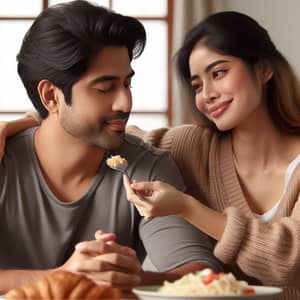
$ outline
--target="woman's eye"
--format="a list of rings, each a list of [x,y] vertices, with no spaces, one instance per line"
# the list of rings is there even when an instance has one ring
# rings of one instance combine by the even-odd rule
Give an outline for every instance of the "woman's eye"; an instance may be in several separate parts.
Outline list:
[[[213,73],[213,78],[219,78],[224,75],[227,71],[228,70],[222,69],[223,70],[219,70],[213,71],[212,75]]]
[[[200,84],[193,84],[192,87],[192,91],[193,89],[194,93],[199,93],[201,91],[202,87],[202,85]]]

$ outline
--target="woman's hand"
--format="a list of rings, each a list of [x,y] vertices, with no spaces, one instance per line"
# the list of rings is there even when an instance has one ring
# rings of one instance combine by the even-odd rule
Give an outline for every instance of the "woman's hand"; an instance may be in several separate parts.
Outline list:
[[[159,216],[173,215],[177,215],[181,216],[187,208],[189,196],[178,190],[172,186],[166,183],[157,181],[153,182],[135,182],[131,183],[126,175],[124,175],[123,180],[127,195],[128,200],[134,203],[141,214],[147,219]]]
[[[0,121],[0,163],[2,159],[3,158],[6,140],[7,138],[16,134],[19,132],[24,130],[28,128],[40,125],[41,121],[41,120],[37,112],[27,112],[23,118],[10,121]]]
[[[5,144],[7,135],[7,129],[8,123],[4,121],[1,121],[0,124],[0,161],[2,160],[4,153]]]

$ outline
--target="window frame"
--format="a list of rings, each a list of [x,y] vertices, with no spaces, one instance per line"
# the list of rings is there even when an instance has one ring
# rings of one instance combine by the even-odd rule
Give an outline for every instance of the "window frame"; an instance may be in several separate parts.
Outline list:
[[[130,114],[137,115],[163,115],[166,119],[168,126],[171,126],[172,122],[172,78],[171,74],[172,70],[172,43],[173,29],[172,31],[173,23],[173,10],[174,0],[167,0],[167,15],[162,17],[152,16],[133,16],[141,21],[162,21],[166,22],[167,26],[167,96],[167,106],[166,110],[151,111],[137,110],[133,110]],[[23,21],[21,20],[33,21],[35,18],[35,16],[28,16],[24,17],[20,16],[5,16],[7,17],[0,16],[0,21]],[[6,115],[21,115],[26,112],[21,110],[16,111],[12,110],[0,110],[0,117],[5,114]],[[42,3],[42,8],[43,10],[49,6],[49,0],[40,0]],[[112,9],[114,0],[108,0],[108,8]]]

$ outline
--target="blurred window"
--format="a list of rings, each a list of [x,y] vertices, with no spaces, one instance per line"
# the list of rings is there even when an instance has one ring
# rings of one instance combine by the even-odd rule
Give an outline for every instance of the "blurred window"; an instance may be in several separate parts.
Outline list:
[[[136,74],[132,83],[133,105],[133,111],[128,124],[134,124],[149,129],[161,126],[167,126],[171,124],[171,105],[169,64],[171,60],[170,55],[171,15],[170,15],[172,0],[91,0],[93,2],[111,9],[119,13],[136,17],[142,22],[145,27],[147,35],[147,40],[146,47],[142,56],[131,62]],[[0,49],[0,81],[2,86],[0,96],[0,120],[6,120],[13,119],[21,115],[28,110],[33,110],[33,106],[28,98],[25,90],[17,73],[17,67],[16,56],[20,48],[23,37],[25,33],[32,23],[35,17],[45,8],[63,2],[69,2],[72,0],[0,0],[0,38],[2,46]]]

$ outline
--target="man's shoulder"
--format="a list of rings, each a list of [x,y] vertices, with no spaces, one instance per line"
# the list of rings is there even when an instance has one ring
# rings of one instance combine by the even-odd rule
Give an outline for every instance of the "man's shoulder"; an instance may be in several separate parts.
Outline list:
[[[29,128],[22,131],[21,131],[15,135],[8,138],[7,141],[7,146],[12,147],[13,147],[20,144],[25,142],[33,137],[33,134],[36,128]]]
[[[33,138],[34,128],[29,128],[9,138],[6,143],[5,148],[3,159],[3,161],[14,163],[18,163],[23,160],[26,160],[31,154],[33,150]]]
[[[124,142],[122,146],[114,151],[114,154],[118,154],[126,158],[129,166],[128,171],[135,179],[151,181],[156,180],[166,181],[175,186],[182,189],[183,185],[181,176],[175,163],[171,157],[168,151],[162,150],[157,148],[153,146],[149,143],[145,142],[140,138],[130,134],[126,134]]]
[[[159,156],[164,155],[168,152],[166,150],[160,149],[147,142],[146,142],[141,138],[132,134],[127,133],[125,137],[125,147],[130,147],[132,152],[133,149],[139,152],[144,151],[150,155]]]

